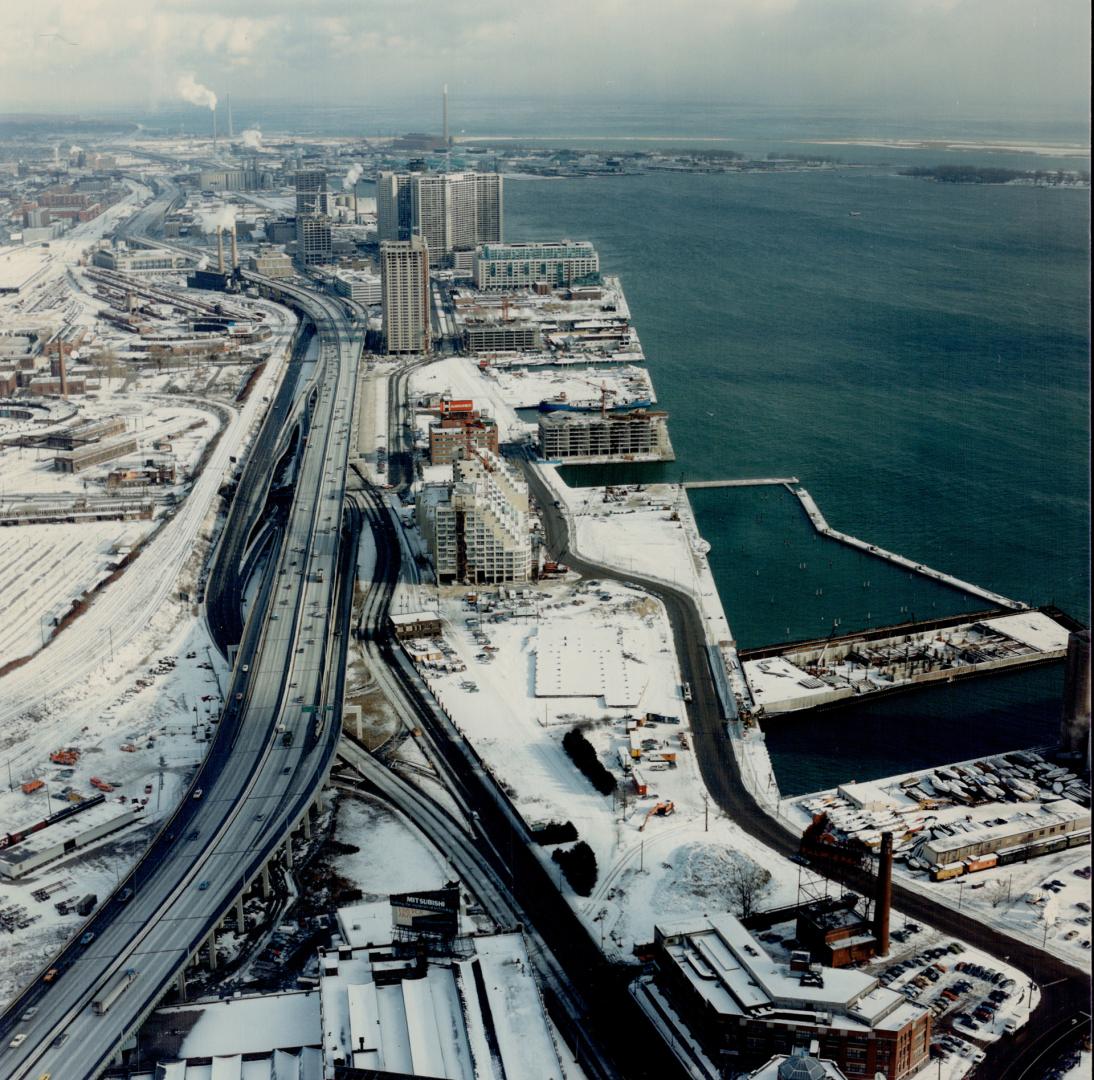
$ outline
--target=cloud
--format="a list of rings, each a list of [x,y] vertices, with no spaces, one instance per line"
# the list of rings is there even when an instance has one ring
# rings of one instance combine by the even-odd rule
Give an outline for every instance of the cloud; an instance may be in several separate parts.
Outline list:
[[[803,107],[886,102],[912,111],[942,102],[1006,115],[1020,105],[1072,107],[1086,115],[1090,45],[1089,8],[1085,0],[1033,4],[1025,0],[718,0],[554,0],[549,4],[525,5],[495,0],[455,6],[447,0],[263,0],[127,0],[8,0],[0,43],[0,94],[9,108],[148,103],[176,98],[175,81],[180,72],[232,72],[232,90],[241,100],[290,99],[382,106],[422,95],[447,80],[457,101],[460,95],[494,93],[502,110],[508,96],[541,93],[546,100],[611,92],[629,100],[682,98],[756,102]]]

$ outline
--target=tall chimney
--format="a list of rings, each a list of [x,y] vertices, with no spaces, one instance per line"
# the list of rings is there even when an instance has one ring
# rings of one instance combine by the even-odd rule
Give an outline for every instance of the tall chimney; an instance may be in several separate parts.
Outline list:
[[[443,89],[442,101],[443,117],[443,143],[447,149],[449,142],[448,109],[448,87],[445,83]]]
[[[874,934],[877,941],[877,953],[882,956],[888,955],[890,946],[890,921],[892,894],[893,833],[885,831],[882,835],[875,897],[874,914]]]
[[[1063,751],[1073,753],[1085,753],[1089,764],[1091,717],[1091,646],[1090,631],[1085,628],[1069,634],[1067,653],[1063,712],[1061,730],[1061,743]]]
[[[236,224],[234,219],[231,228],[231,268],[233,272],[238,269],[239,265]]]
[[[59,334],[57,339],[58,349],[58,369],[61,395],[64,400],[68,400],[68,385],[64,349],[63,342]]]
[[[226,96],[228,135],[229,139],[235,138],[234,137],[232,114],[230,92]]]
[[[217,132],[216,109],[215,104],[211,110],[212,114],[212,130],[213,152],[215,155],[217,148]]]
[[[222,275],[225,271],[224,244],[223,237],[223,228],[218,225],[216,229],[218,253],[218,270]]]

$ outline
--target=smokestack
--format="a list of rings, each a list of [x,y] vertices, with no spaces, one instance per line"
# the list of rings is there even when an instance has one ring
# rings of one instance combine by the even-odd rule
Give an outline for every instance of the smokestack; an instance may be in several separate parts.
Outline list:
[[[448,86],[444,83],[442,101],[443,113],[443,142],[446,149],[449,144],[448,109]]]
[[[353,196],[354,202],[353,204],[354,208],[354,225],[359,222],[358,212],[359,214],[358,205],[358,196],[355,183]]]
[[[1061,739],[1062,750],[1071,753],[1085,753],[1089,762],[1091,711],[1091,646],[1090,631],[1084,628],[1069,635],[1067,653]]]
[[[59,334],[57,341],[58,347],[58,370],[61,395],[63,399],[68,400],[68,386],[65,357],[63,343]]]
[[[884,831],[881,838],[881,846],[876,887],[874,914],[874,934],[877,941],[877,954],[883,956],[888,955],[890,946],[890,921],[892,894],[893,833]]]
[[[224,244],[223,237],[223,228],[218,225],[216,229],[218,253],[218,270],[222,275],[225,271]]]
[[[234,137],[231,103],[230,93],[226,95],[228,134],[229,140]]]
[[[215,105],[211,108],[212,116],[212,130],[213,152],[215,155],[217,148],[217,132],[216,109]]]
[[[236,223],[233,219],[231,230],[231,268],[233,272],[237,270],[239,266]]]

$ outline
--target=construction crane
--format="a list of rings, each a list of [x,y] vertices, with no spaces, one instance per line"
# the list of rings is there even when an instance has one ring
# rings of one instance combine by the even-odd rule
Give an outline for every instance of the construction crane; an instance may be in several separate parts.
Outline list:
[[[664,802],[659,802],[649,809],[639,828],[640,832],[644,830],[652,816],[665,817],[675,813],[675,806],[673,801],[666,801]]]

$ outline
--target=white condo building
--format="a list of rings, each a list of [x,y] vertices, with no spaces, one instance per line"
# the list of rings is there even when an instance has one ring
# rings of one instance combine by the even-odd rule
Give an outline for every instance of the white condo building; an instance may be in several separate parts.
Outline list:
[[[475,449],[470,457],[453,462],[453,482],[449,485],[427,485],[419,495],[416,511],[418,524],[432,552],[438,580],[443,583],[487,584],[528,580],[531,572],[531,543],[528,488],[522,479],[501,457],[486,449]]]
[[[380,247],[382,319],[385,351],[389,354],[417,354],[429,352],[431,343],[430,312],[429,259],[427,244],[420,238],[414,237],[406,241],[382,241]]]
[[[544,283],[552,287],[594,284],[600,281],[598,253],[589,241],[564,241],[543,243],[484,243],[475,250],[473,266],[475,284],[478,289],[509,289],[528,288],[538,283]]]

